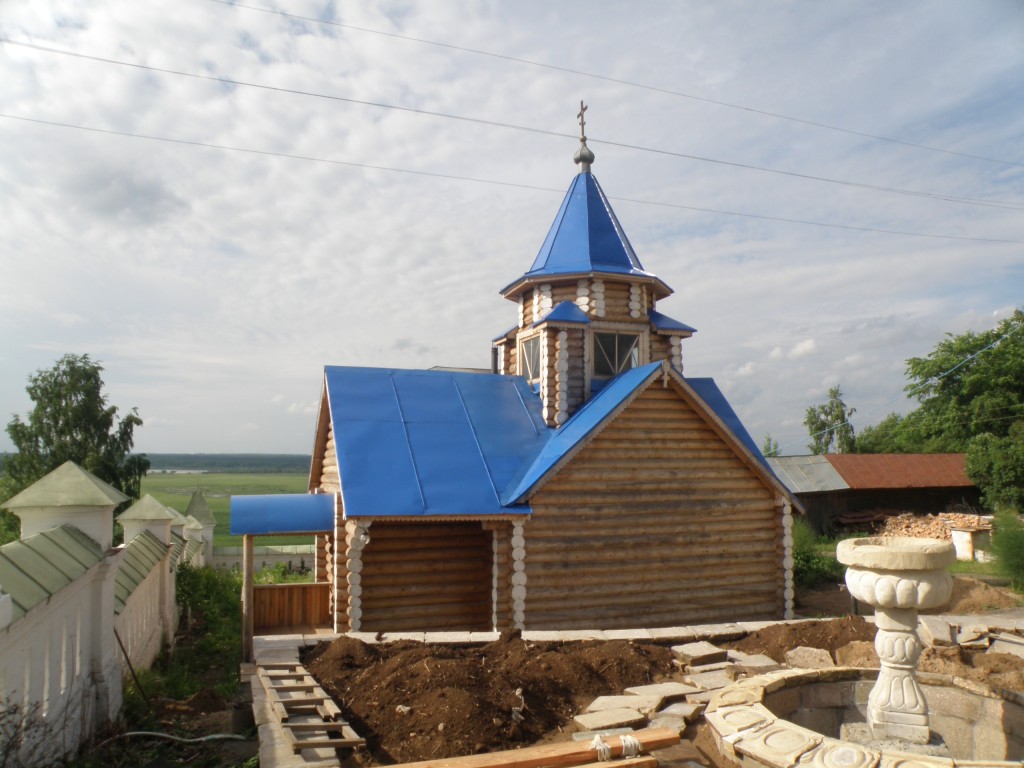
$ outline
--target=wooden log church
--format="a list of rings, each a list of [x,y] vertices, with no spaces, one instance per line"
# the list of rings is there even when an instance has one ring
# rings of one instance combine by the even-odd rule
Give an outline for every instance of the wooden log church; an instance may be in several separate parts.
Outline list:
[[[681,343],[696,331],[655,309],[673,290],[644,269],[594,174],[581,113],[581,143],[574,159],[579,169],[531,268],[500,291],[519,308],[517,325],[492,341],[492,372],[325,367],[307,496],[233,497],[232,532],[250,535],[291,532],[316,533],[318,582],[326,582],[327,619],[336,631],[388,631],[633,628],[786,617],[793,611],[792,497],[771,471],[713,379],[684,377]]]

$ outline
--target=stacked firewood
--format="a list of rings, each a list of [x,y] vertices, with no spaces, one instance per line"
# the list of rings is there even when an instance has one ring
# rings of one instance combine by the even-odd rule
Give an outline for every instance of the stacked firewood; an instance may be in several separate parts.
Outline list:
[[[877,531],[880,535],[943,539],[948,540],[952,538],[951,528],[989,528],[989,523],[981,515],[947,512],[934,515],[918,515],[908,512],[893,516],[887,516],[880,522]]]

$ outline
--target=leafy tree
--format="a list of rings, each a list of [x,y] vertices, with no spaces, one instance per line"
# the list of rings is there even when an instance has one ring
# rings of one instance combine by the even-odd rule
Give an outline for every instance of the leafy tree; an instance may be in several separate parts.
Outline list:
[[[823,454],[831,452],[842,453],[854,452],[856,443],[854,430],[849,421],[856,409],[847,407],[843,401],[840,387],[837,385],[829,390],[827,403],[807,407],[804,423],[807,426],[812,443],[808,444],[808,448],[814,454]]]
[[[150,465],[146,455],[130,455],[134,442],[134,428],[143,424],[135,408],[118,420],[118,409],[108,404],[103,391],[102,366],[85,355],[68,355],[58,360],[52,368],[38,371],[29,377],[27,391],[35,406],[24,422],[16,414],[7,425],[7,431],[18,452],[5,457],[4,474],[0,487],[0,499],[7,499],[70,459],[132,498],[139,498],[141,481]]]
[[[774,440],[769,433],[765,433],[764,440],[761,449],[762,455],[766,457],[777,457],[779,454],[780,446],[778,441]]]
[[[990,433],[980,434],[969,443],[966,459],[967,474],[983,492],[983,502],[990,508],[1024,509],[1024,419],[1014,423],[1007,437],[997,437]]]

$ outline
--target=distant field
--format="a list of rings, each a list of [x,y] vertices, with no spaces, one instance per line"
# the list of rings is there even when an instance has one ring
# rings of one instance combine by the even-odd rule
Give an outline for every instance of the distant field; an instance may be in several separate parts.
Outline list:
[[[307,489],[308,474],[280,473],[248,474],[235,473],[201,473],[197,474],[150,474],[142,480],[142,492],[150,494],[162,503],[184,514],[195,488],[201,489],[217,522],[214,546],[241,546],[241,537],[230,536],[229,499],[232,494],[240,495],[292,493],[305,493]],[[313,543],[309,536],[281,536],[277,537],[260,537],[256,543],[262,545]]]

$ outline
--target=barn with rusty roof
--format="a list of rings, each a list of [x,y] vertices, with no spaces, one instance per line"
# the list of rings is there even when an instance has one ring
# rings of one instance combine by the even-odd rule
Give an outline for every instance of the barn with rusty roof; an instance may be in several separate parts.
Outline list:
[[[317,533],[317,579],[330,584],[328,614],[335,630],[392,631],[656,627],[789,616],[793,602],[791,537],[793,497],[774,475],[713,379],[684,377],[681,343],[696,331],[655,309],[673,290],[642,265],[590,167],[595,157],[581,136],[575,177],[530,269],[500,290],[517,307],[517,324],[492,341],[492,372],[358,368],[328,365],[324,371],[307,501],[272,497],[232,499],[232,532],[248,535],[285,531]]]

